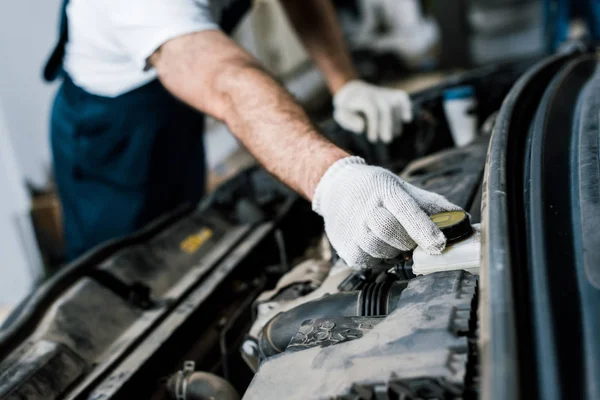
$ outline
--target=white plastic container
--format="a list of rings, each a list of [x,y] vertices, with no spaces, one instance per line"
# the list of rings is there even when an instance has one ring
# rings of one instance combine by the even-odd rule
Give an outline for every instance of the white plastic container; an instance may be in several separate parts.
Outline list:
[[[454,142],[457,147],[462,147],[467,145],[475,139],[477,134],[478,121],[474,111],[477,104],[474,93],[474,89],[470,86],[460,86],[449,89],[444,92],[444,110]]]
[[[430,255],[426,253],[418,246],[413,253],[413,273],[416,275],[425,275],[442,271],[463,270],[478,275],[479,271],[481,251],[481,241],[480,224],[473,225],[474,233],[468,238],[464,240],[448,246],[441,255]]]

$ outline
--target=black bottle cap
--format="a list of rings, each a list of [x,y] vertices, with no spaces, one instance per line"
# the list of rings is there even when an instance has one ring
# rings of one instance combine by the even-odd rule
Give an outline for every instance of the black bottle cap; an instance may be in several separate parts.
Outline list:
[[[445,236],[448,243],[452,243],[460,241],[469,237],[473,232],[469,217],[467,213],[463,211],[450,211],[432,215],[430,218],[442,232]]]

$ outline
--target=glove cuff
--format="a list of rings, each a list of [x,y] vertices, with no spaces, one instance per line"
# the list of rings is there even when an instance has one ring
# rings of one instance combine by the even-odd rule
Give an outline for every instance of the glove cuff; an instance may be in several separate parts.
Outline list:
[[[350,156],[341,159],[332,164],[321,178],[316,188],[312,203],[312,207],[313,211],[322,216],[322,207],[323,199],[328,197],[328,194],[339,172],[349,165],[366,165],[366,161],[362,158],[357,156]]]
[[[333,97],[333,101],[334,105],[342,99],[346,97],[351,94],[354,90],[354,88],[363,86],[367,83],[360,79],[354,79],[347,82],[340,88],[336,92]]]

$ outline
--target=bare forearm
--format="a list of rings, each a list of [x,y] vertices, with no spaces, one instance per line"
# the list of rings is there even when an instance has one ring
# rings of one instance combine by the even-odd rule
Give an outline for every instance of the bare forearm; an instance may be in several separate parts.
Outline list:
[[[237,80],[230,82],[231,87],[227,89],[229,109],[224,120],[234,133],[268,170],[307,198],[312,199],[315,187],[328,167],[339,159],[348,155],[329,142],[318,133],[302,109],[287,92],[263,71],[253,67],[246,67],[238,72]]]
[[[358,78],[358,74],[353,66],[334,8],[330,0],[281,0],[286,10],[290,20],[307,50],[325,77],[330,91],[334,93],[349,81]]]
[[[163,46],[162,54],[153,59],[162,82],[170,91],[195,108],[208,113],[225,122],[233,133],[266,168],[285,183],[306,197],[312,199],[317,183],[329,166],[339,159],[349,155],[321,136],[314,127],[306,114],[285,89],[266,73],[251,57],[225,38],[215,33],[209,44],[204,40],[194,40],[193,35],[169,46]],[[197,64],[210,62],[211,51],[219,50],[218,60],[213,67],[216,71],[206,71],[208,67]]]

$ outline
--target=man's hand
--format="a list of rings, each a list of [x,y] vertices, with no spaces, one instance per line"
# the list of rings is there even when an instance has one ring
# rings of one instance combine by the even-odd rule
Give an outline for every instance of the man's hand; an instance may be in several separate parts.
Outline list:
[[[430,219],[430,215],[444,211],[461,210],[458,206],[454,205],[441,196],[415,187],[405,182],[393,173],[382,168],[366,165],[364,160],[358,157],[348,157],[338,161],[331,166],[317,185],[312,209],[325,219],[325,229],[330,241],[341,257],[350,267],[363,268],[375,265],[381,260],[395,259],[402,251],[412,250],[418,245],[430,254],[441,254],[446,244],[446,239],[442,233]]]
[[[313,209],[324,217],[327,233],[337,251],[350,265],[363,266],[374,264],[377,258],[390,259],[418,244],[431,253],[440,253],[445,245],[445,238],[426,215],[441,211],[458,209],[443,198],[408,185],[392,173],[381,168],[366,166],[361,158],[351,157],[319,134],[304,111],[284,89],[258,65],[252,57],[219,31],[208,31],[181,36],[167,42],[149,59],[165,87],[184,102],[225,122],[234,134],[272,174],[313,202]]]
[[[402,123],[411,121],[413,116],[410,98],[404,91],[378,87],[359,80],[354,80],[343,86],[334,96],[334,117],[337,123],[347,130],[357,133],[362,133],[366,132],[368,140],[373,143],[379,141],[389,143],[402,132]]]

